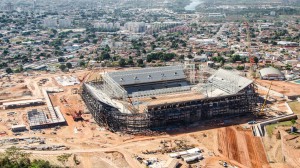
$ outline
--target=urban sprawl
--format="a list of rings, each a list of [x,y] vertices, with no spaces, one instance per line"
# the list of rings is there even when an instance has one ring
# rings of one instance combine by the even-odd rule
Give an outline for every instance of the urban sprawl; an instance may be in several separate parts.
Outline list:
[[[300,0],[267,0],[263,1],[229,0],[55,0],[48,1],[36,0],[0,0],[0,167],[30,167],[43,168],[50,167],[100,168],[105,167],[136,168],[144,167],[155,168],[184,168],[217,167],[281,168],[300,167],[300,19]]]

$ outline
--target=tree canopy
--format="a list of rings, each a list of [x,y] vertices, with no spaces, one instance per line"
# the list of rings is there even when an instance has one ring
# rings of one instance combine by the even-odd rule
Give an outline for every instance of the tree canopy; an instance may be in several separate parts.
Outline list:
[[[22,150],[14,146],[10,147],[11,148],[6,149],[5,153],[1,155],[0,160],[0,167],[3,168],[58,168],[58,166],[51,165],[48,161],[40,160],[31,160],[29,159],[30,155],[30,153],[23,152]]]
[[[154,60],[169,61],[176,57],[176,54],[172,53],[164,53],[161,52],[157,53],[152,53],[148,55],[147,56],[147,62],[152,62],[150,61]]]

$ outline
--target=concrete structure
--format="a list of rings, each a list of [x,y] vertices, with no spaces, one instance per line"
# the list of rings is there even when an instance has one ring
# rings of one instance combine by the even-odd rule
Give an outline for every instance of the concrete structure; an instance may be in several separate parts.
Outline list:
[[[19,132],[26,131],[26,126],[24,125],[12,125],[11,129],[12,129],[13,132]]]
[[[278,41],[277,44],[284,47],[298,47],[299,45],[300,44],[296,42],[284,41]]]
[[[270,68],[266,68],[262,69],[259,71],[261,79],[268,80],[284,80],[285,78],[284,74],[277,69],[272,67],[268,67]]]
[[[171,158],[168,160],[167,161],[163,166],[162,168],[176,168],[178,166],[179,162],[178,163],[177,159],[173,159]]]
[[[73,26],[72,21],[72,19],[66,18],[62,19],[59,19],[58,22],[60,28],[71,28]]]
[[[119,22],[114,23],[110,22],[112,23],[101,22],[97,22],[93,24],[95,29],[96,28],[103,30],[101,31],[106,31],[110,32],[112,31],[116,31],[120,30],[120,26],[121,27]]]
[[[44,18],[43,26],[47,28],[57,28],[58,24],[57,18],[46,18],[45,20]]]
[[[143,22],[126,22],[124,26],[126,30],[130,31],[128,32],[137,33],[142,33],[146,31],[146,24]]]
[[[56,111],[59,112],[55,114],[58,114],[59,118],[55,116],[50,115],[43,111],[39,111],[35,109],[32,110],[27,112],[27,117],[29,122],[30,128],[31,129],[39,129],[52,127],[60,125],[64,125],[65,123],[65,121],[60,111]]]
[[[208,17],[225,17],[227,15],[220,13],[210,13],[209,12]]]
[[[80,82],[77,77],[71,76],[64,76],[60,77],[55,77],[55,79],[57,82],[59,84],[63,86],[71,86],[75,85],[80,84]]]
[[[2,104],[3,109],[7,109],[20,108],[24,107],[35,106],[44,105],[45,103],[45,101],[41,99],[37,99],[35,100],[26,100],[18,101],[10,102],[6,102]]]
[[[48,111],[46,112],[35,110],[37,109],[28,112],[27,114],[28,122],[29,120],[30,129],[38,129],[50,127],[59,125],[63,125],[66,124],[66,121],[62,113],[60,112],[59,107],[53,107],[51,100],[49,97],[48,92],[52,93],[59,92],[63,91],[57,88],[44,88],[42,91],[43,94],[46,100],[47,105],[48,107]]]
[[[148,130],[158,130],[166,128],[171,125],[186,125],[206,119],[231,115],[238,115],[255,112],[255,107],[257,100],[257,95],[255,87],[251,80],[240,76],[232,72],[220,69],[207,80],[207,83],[196,85],[192,85],[188,79],[192,79],[186,74],[190,71],[183,68],[183,66],[170,66],[166,67],[148,68],[143,69],[126,71],[110,72],[102,74],[101,80],[83,84],[82,96],[89,110],[99,125],[106,127],[113,131],[138,132]]]

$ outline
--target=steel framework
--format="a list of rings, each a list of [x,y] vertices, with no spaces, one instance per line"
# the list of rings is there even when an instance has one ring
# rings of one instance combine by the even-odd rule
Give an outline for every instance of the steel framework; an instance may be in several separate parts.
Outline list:
[[[217,117],[227,117],[231,115],[240,115],[255,112],[258,96],[255,90],[255,86],[252,84],[247,87],[236,94],[217,97],[213,97],[190,101],[185,101],[160,105],[152,105],[147,107],[144,113],[132,113],[130,114],[121,112],[116,108],[101,101],[87,89],[84,83],[81,95],[89,110],[94,117],[95,121],[101,126],[108,128],[112,131],[135,132],[150,130],[164,129],[171,125],[186,125],[206,119]]]

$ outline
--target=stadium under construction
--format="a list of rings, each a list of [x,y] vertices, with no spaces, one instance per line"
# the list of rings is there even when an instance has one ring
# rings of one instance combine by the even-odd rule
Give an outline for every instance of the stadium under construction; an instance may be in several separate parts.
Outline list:
[[[112,72],[107,72],[100,74],[101,78],[90,82],[84,83],[81,95],[93,117],[98,124],[113,131],[132,132],[139,132],[149,130],[155,130],[164,129],[176,125],[186,125],[212,118],[247,114],[255,111],[258,99],[256,88],[253,81],[239,75],[236,72],[220,69],[216,71],[211,69],[206,71],[201,67],[196,71],[195,65],[187,65],[183,66],[174,66],[158,67]],[[206,78],[203,77],[206,73]]]

